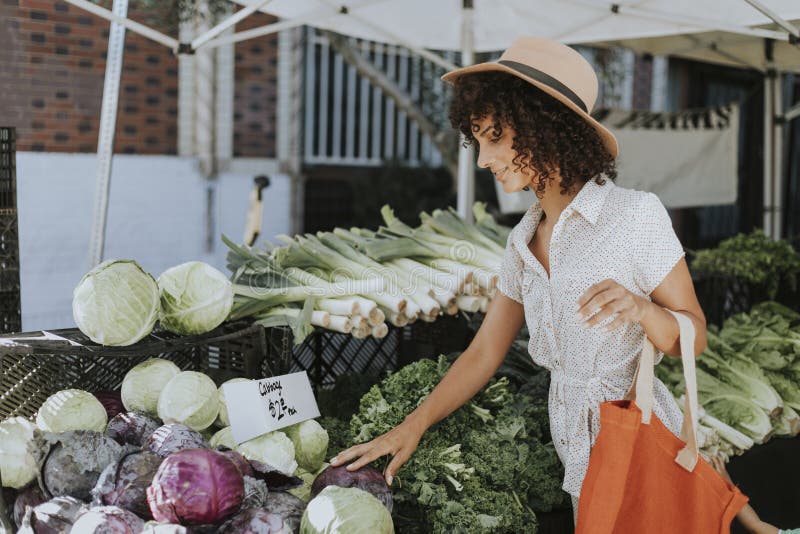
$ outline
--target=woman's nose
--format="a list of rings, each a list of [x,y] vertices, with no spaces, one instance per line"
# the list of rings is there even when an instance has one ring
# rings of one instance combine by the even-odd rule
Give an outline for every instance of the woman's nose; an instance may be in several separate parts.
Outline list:
[[[479,149],[477,163],[479,167],[484,168],[489,168],[494,159],[489,153],[488,151]]]

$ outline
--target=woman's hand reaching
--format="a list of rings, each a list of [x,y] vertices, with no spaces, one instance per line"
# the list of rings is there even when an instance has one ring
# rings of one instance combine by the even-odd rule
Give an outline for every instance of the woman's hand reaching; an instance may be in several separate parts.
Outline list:
[[[384,476],[387,483],[390,487],[395,474],[416,449],[425,430],[425,426],[408,416],[400,425],[368,442],[351,447],[341,452],[330,461],[331,465],[338,466],[351,462],[346,468],[351,471],[358,469],[384,456],[392,456],[391,460],[384,471]]]

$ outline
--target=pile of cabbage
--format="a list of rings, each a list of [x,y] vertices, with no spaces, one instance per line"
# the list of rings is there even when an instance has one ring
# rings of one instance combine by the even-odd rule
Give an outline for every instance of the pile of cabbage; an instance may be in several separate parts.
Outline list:
[[[77,389],[61,390],[47,399],[38,411],[34,422],[18,416],[0,422],[0,477],[8,505],[6,518],[0,505],[0,532],[6,533],[3,522],[15,524],[21,533],[135,534],[140,533],[323,533],[374,534],[393,533],[391,492],[380,472],[368,467],[353,473],[325,464],[329,439],[326,430],[313,419],[237,444],[232,437],[223,389],[201,372],[182,371],[172,362],[155,358],[135,366],[125,375],[120,392],[93,393]]]
[[[109,260],[98,265],[83,277],[73,292],[73,317],[78,328],[94,342],[109,346],[128,346],[149,335],[158,320],[162,328],[181,335],[201,334],[211,331],[228,318],[233,304],[233,286],[226,276],[206,263],[195,261],[182,264],[168,269],[156,280],[133,260]]]
[[[800,332],[800,314],[776,302],[764,302],[753,307],[749,313],[742,313],[731,317],[724,322],[721,329],[712,326],[708,327],[708,347],[697,359],[698,399],[701,407],[699,437],[702,454],[707,457],[718,455],[726,460],[774,437],[793,437],[800,433]],[[684,383],[680,359],[665,357],[656,368],[656,373],[683,406]]]

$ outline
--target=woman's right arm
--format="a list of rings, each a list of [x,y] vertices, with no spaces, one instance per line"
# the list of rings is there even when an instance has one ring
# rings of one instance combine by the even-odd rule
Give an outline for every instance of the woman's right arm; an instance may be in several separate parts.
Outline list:
[[[522,305],[498,291],[491,302],[485,318],[475,337],[466,350],[461,354],[441,381],[421,405],[405,418],[402,423],[390,431],[368,442],[354,446],[342,452],[330,462],[337,466],[353,461],[346,468],[355,470],[385,455],[393,456],[384,473],[387,482],[390,486],[394,475],[416,449],[420,439],[427,429],[463,405],[488,383],[504,360],[510,346],[524,322],[524,313]]]

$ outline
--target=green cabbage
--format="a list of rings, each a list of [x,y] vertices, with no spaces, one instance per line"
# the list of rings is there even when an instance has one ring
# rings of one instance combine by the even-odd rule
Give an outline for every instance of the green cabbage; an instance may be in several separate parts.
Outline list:
[[[0,478],[3,486],[18,489],[22,488],[35,479],[38,472],[36,460],[28,448],[33,440],[37,429],[35,425],[23,417],[15,417],[0,422]]]
[[[66,389],[58,392],[47,398],[37,413],[36,424],[42,431],[54,433],[58,433],[75,430],[90,430],[103,433],[108,422],[107,413],[102,403],[91,393],[77,389]]]
[[[180,368],[173,362],[159,358],[152,358],[137,365],[128,371],[123,380],[121,391],[121,396],[123,404],[128,411],[141,411],[153,415],[157,414],[159,397],[166,384],[176,375],[180,372]]]
[[[309,472],[301,468],[296,469],[295,476],[299,477],[303,482],[302,486],[288,490],[289,493],[307,503],[311,498],[312,485],[317,476],[325,470],[329,465],[326,461],[320,467],[318,471],[314,472]]]
[[[295,451],[293,443],[283,432],[278,431],[274,431],[254,438],[238,445],[235,450],[247,458],[267,464],[282,472],[290,475],[294,473],[298,467],[295,457]]]
[[[98,265],[83,277],[73,292],[73,317],[79,329],[93,341],[103,345],[125,346],[133,344],[148,335],[152,330],[160,310],[158,286],[152,276],[146,272],[133,260],[109,260]]]
[[[329,440],[328,432],[316,421],[312,419],[291,426],[284,429],[285,434],[293,441],[296,459],[299,467],[309,472],[316,472],[324,462],[326,457]]]
[[[336,486],[327,486],[313,499],[309,503],[303,515],[300,528],[300,534],[394,534],[394,527],[391,516],[385,506],[375,497],[369,493],[357,488],[344,488]]]
[[[210,439],[209,444],[212,448],[216,448],[220,446],[225,447],[229,449],[236,449],[236,443],[233,438],[232,433],[231,427],[228,426],[220,430],[213,435]]]
[[[199,261],[192,261],[168,269],[158,279],[161,308],[159,317],[160,323],[165,329],[181,335],[200,334],[211,331],[228,318],[233,302],[233,285],[224,274],[207,264]]]
[[[218,418],[216,424],[221,427],[226,427],[230,425],[230,423],[223,388],[225,384],[241,382],[249,382],[251,379],[243,378],[234,378],[225,382],[218,388],[219,410]]]
[[[204,430],[213,424],[217,417],[219,409],[219,404],[217,388],[212,379],[203,373],[192,371],[184,371],[175,375],[166,385],[159,396],[158,405],[158,415],[165,424],[172,423],[181,423],[196,431]]]

